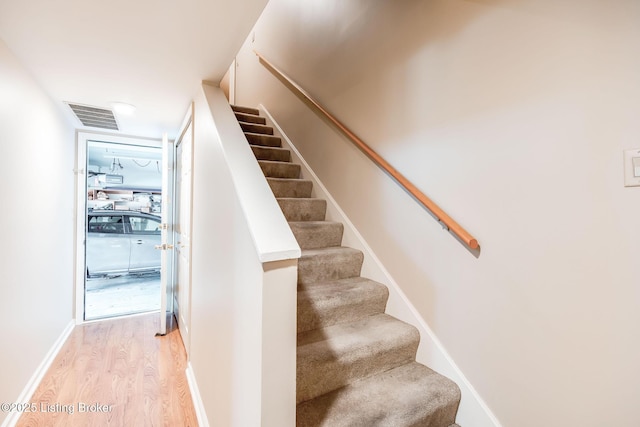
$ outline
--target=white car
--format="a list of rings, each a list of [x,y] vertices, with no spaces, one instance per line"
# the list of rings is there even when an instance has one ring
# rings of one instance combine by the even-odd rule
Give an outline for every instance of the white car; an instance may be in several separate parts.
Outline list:
[[[122,274],[128,273],[156,271],[160,271],[161,252],[154,247],[161,244],[160,217],[142,212],[110,210],[89,210],[87,223],[86,257],[87,277]]]

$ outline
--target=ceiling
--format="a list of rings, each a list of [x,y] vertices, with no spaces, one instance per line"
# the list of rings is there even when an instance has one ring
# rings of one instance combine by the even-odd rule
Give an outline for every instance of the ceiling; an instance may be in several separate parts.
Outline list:
[[[203,80],[219,83],[268,0],[112,0],[104,3],[93,0],[0,0],[0,37],[65,113],[76,128],[85,129],[64,103],[70,102],[110,109],[113,101],[136,105],[136,112],[129,116],[116,114],[121,134],[159,139],[165,131],[171,139],[175,138],[190,103]]]

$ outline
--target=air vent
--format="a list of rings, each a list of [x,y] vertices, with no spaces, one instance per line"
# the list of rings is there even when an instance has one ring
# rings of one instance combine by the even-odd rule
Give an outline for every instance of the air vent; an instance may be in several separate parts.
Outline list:
[[[109,109],[94,107],[77,104],[67,103],[81,123],[85,126],[113,130],[119,130],[118,125],[112,111]]]

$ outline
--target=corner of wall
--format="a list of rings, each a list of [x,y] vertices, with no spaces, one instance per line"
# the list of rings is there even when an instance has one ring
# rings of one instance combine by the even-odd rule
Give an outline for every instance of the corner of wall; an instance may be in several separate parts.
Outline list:
[[[72,332],[75,326],[75,321],[71,320],[67,325],[55,342],[31,377],[23,390],[15,401],[16,403],[29,402],[39,385],[47,371],[53,362]],[[20,412],[10,412],[0,427],[12,427],[16,425],[22,413]]]

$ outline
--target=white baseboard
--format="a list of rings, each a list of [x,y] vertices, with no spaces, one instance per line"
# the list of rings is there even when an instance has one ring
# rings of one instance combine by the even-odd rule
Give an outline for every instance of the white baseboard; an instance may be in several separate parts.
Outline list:
[[[30,379],[20,395],[14,402],[29,402],[46,373],[67,340],[75,326],[75,321],[71,320],[60,335],[51,348]],[[22,414],[21,412],[11,412],[4,421],[0,427],[14,427]]]
[[[192,366],[189,361],[186,370],[186,376],[195,410],[198,422],[199,427],[209,427],[209,423],[201,396],[199,390],[195,376]]]
[[[263,111],[267,119],[269,125],[273,126],[276,133],[291,150],[293,160],[301,165],[303,177],[312,181],[314,197],[324,198],[327,202],[327,219],[344,223],[343,245],[352,247],[363,251],[365,260],[362,271],[363,276],[370,278],[386,285],[389,289],[389,301],[385,312],[416,327],[420,333],[421,339],[416,360],[426,365],[457,383],[461,391],[462,397],[456,421],[461,427],[501,427],[501,424],[453,360],[437,337],[397,283],[382,264],[379,259],[317,176],[279,125],[264,106],[260,104],[259,109]]]

